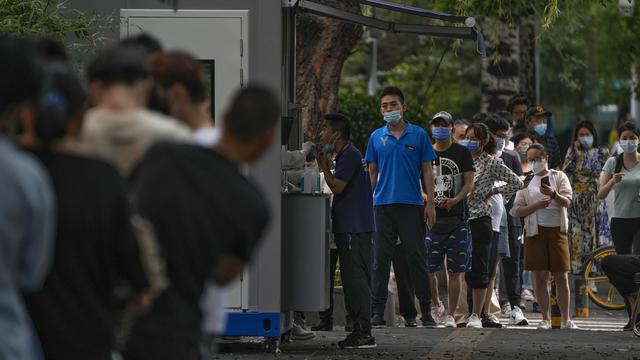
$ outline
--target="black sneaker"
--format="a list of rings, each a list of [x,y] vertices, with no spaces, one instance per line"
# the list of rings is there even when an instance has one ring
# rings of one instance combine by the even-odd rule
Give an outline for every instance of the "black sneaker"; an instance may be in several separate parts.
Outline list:
[[[412,328],[417,327],[417,322],[415,317],[411,317],[409,318],[405,318],[405,327],[410,327]]]
[[[382,327],[386,326],[386,322],[381,314],[374,314],[371,320],[371,326],[374,327]]]
[[[489,316],[483,313],[481,316],[482,327],[485,328],[502,328],[503,326],[498,320],[498,319],[493,316]]]
[[[360,349],[373,348],[377,347],[375,339],[371,334],[367,334],[359,331],[354,331],[347,336],[346,339],[338,342],[338,346],[342,349]]]
[[[431,328],[436,326],[437,325],[435,321],[430,313],[426,313],[428,314],[423,314],[421,320],[423,328],[424,327],[426,327]]]
[[[313,326],[311,328],[312,331],[332,331],[333,329],[333,324],[329,322],[327,322],[321,321],[320,323]]]

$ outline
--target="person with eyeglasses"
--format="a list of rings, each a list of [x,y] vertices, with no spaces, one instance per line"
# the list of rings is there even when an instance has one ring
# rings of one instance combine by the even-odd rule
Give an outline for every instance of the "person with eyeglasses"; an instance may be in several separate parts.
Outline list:
[[[611,233],[613,243],[618,254],[640,254],[640,249],[633,249],[634,237],[640,233],[640,165],[640,155],[638,151],[638,141],[640,137],[640,130],[631,122],[624,122],[618,130],[620,147],[624,150],[622,154],[608,159],[600,176],[600,188],[598,192],[598,199],[602,200],[606,198],[610,192],[614,190],[614,203],[611,216]]]

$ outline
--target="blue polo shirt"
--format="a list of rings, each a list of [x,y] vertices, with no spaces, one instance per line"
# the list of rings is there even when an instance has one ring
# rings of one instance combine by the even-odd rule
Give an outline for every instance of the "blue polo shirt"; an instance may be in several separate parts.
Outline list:
[[[421,180],[422,168],[422,163],[429,163],[436,158],[430,139],[425,130],[419,127],[409,123],[403,134],[397,140],[386,125],[374,131],[369,139],[365,159],[369,163],[374,163],[378,165],[379,176],[376,188],[374,190],[374,205],[402,204],[417,205],[423,205]]]

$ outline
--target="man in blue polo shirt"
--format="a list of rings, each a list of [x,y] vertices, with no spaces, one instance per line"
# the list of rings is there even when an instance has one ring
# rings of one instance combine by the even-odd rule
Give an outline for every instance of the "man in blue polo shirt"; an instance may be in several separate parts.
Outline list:
[[[386,304],[390,265],[396,243],[399,238],[409,271],[409,281],[414,287],[416,296],[419,300],[423,327],[436,325],[430,313],[430,289],[427,265],[427,254],[425,240],[425,222],[430,229],[435,222],[435,208],[433,200],[433,183],[432,162],[436,157],[429,138],[425,130],[404,120],[403,115],[406,109],[402,91],[394,87],[386,87],[380,96],[382,116],[387,124],[373,132],[369,140],[365,157],[369,167],[369,174],[374,194],[374,203],[377,232],[374,237],[373,296],[373,317],[371,322],[373,326],[386,326],[383,316]],[[415,319],[405,319],[407,324],[416,324]],[[427,199],[426,206],[423,197],[423,183]]]
[[[350,143],[350,127],[348,118],[341,114],[326,114],[320,139],[324,145],[322,152],[318,153],[318,163],[325,176],[327,184],[333,193],[332,214],[333,228],[340,261],[341,272],[349,316],[354,322],[354,331],[337,344],[342,348],[371,348],[377,346],[371,334],[371,287],[372,234],[375,230],[372,199],[372,192],[366,164],[359,150]],[[328,155],[335,153],[335,173],[331,172]]]

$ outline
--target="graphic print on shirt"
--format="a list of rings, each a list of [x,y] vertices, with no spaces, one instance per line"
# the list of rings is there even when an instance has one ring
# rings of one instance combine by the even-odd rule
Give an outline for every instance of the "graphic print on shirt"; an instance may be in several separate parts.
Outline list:
[[[455,161],[445,157],[440,157],[435,160],[433,165],[435,185],[434,190],[434,199],[436,203],[440,202],[448,198],[454,198],[456,194],[455,191],[454,180],[456,176],[460,174],[459,168]]]

